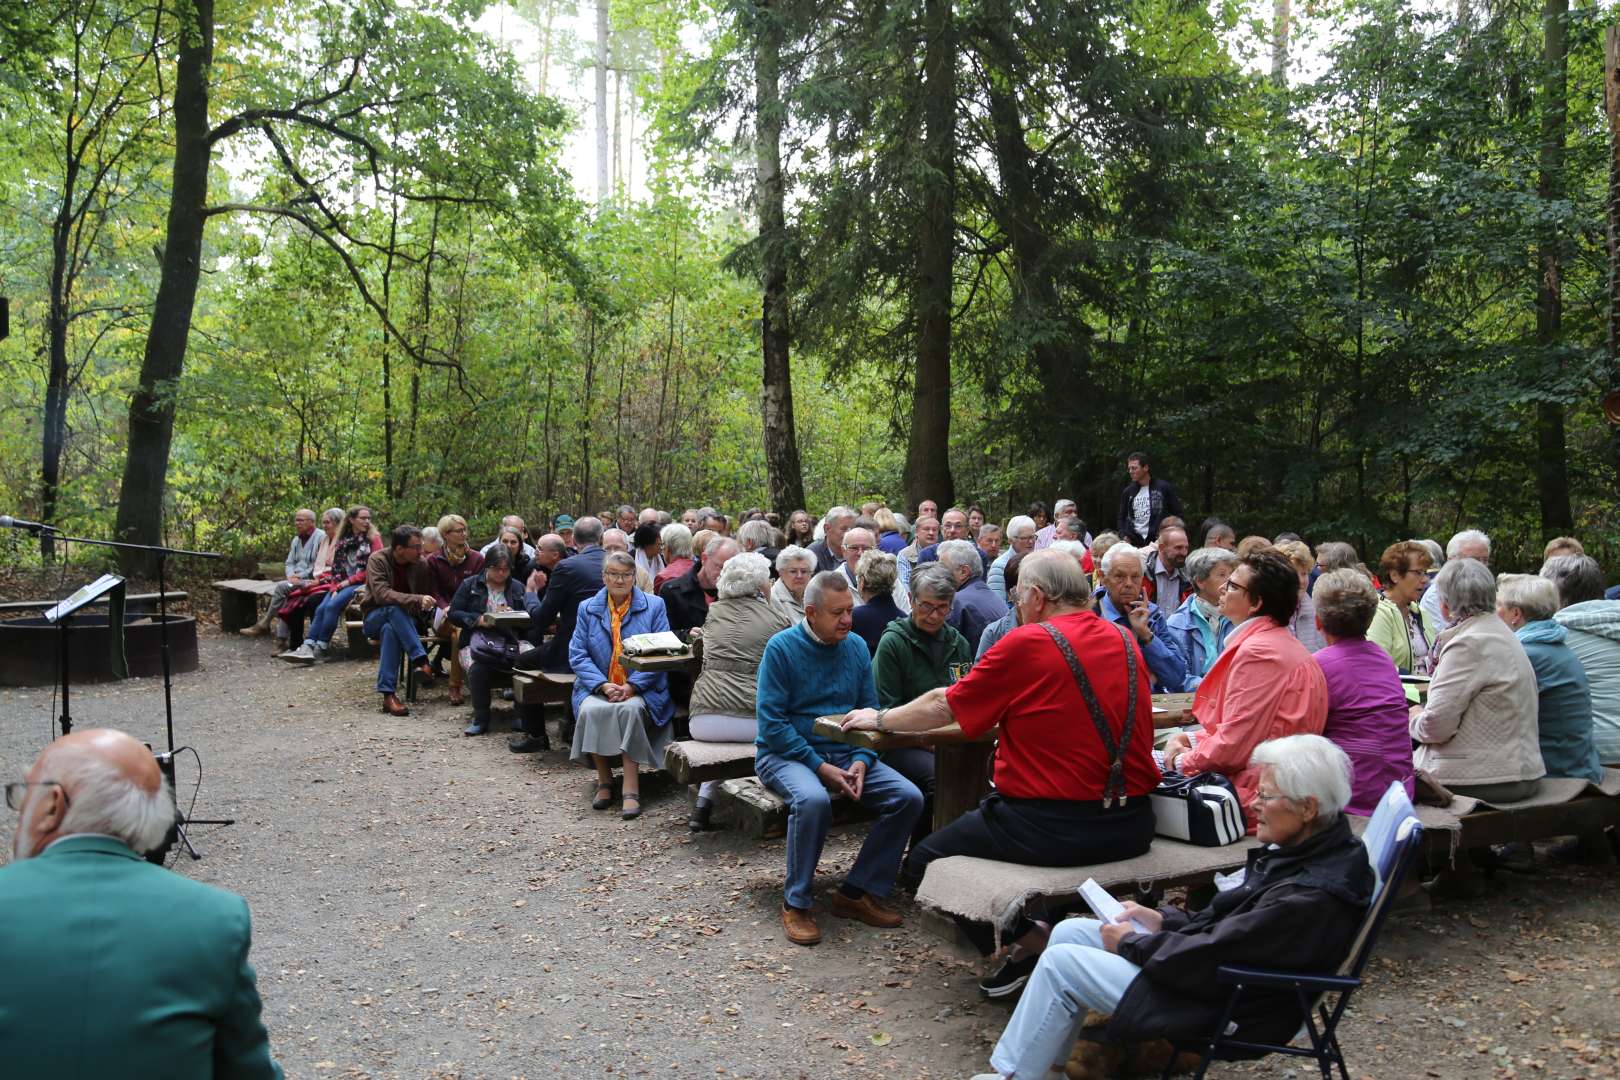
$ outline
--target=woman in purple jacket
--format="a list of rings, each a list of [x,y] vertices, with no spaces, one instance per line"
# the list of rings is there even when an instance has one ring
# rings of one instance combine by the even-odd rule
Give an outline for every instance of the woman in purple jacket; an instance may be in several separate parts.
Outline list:
[[[1355,570],[1336,570],[1320,575],[1312,591],[1316,622],[1328,645],[1312,655],[1324,674],[1328,690],[1328,714],[1322,734],[1345,750],[1353,765],[1352,796],[1345,809],[1351,814],[1371,815],[1391,782],[1402,783],[1410,799],[1414,793],[1413,761],[1408,722],[1408,705],[1397,669],[1385,650],[1365,638],[1379,600],[1366,576]]]

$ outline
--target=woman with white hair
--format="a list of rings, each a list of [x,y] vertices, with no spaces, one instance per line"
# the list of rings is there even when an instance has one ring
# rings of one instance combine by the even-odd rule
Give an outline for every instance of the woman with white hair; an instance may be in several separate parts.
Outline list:
[[[1175,639],[1187,668],[1186,680],[1180,688],[1184,692],[1195,691],[1225,646],[1234,624],[1220,612],[1222,588],[1239,560],[1234,551],[1218,547],[1202,547],[1187,555],[1185,567],[1193,583],[1193,592],[1167,620],[1168,631]]]
[[[815,571],[816,562],[815,555],[806,548],[796,544],[789,544],[778,553],[775,562],[778,576],[770,591],[769,598],[782,609],[795,624],[804,620],[803,597],[807,586]]]
[[[1534,668],[1511,628],[1496,616],[1496,583],[1487,566],[1475,558],[1454,558],[1444,566],[1431,588],[1438,593],[1443,620],[1450,625],[1438,638],[1439,655],[1426,704],[1411,716],[1409,734],[1418,743],[1413,762],[1453,792],[1491,802],[1514,802],[1533,796],[1545,771],[1539,748],[1537,691]]]
[[[878,549],[862,553],[856,565],[856,584],[860,601],[852,614],[852,631],[866,642],[871,655],[875,656],[879,642],[890,622],[907,616],[895,602],[892,594],[898,579],[897,558]]]
[[[1549,579],[1532,575],[1502,574],[1497,581],[1496,613],[1522,643],[1536,676],[1538,702],[1537,720],[1541,757],[1548,776],[1584,779],[1601,783],[1603,772],[1594,742],[1592,702],[1587,676],[1580,661],[1568,645],[1569,631],[1552,618],[1559,608],[1559,588]]]
[[[1146,908],[1129,901],[1115,923],[1075,918],[1059,923],[989,1061],[996,1071],[973,1079],[1039,1078],[1064,1065],[1089,1009],[1111,1017],[1107,1037],[1123,1041],[1206,1038],[1222,1018],[1227,996],[1217,992],[1217,969],[1225,964],[1302,971],[1335,970],[1349,952],[1377,885],[1364,848],[1342,813],[1351,793],[1350,764],[1343,751],[1320,735],[1302,734],[1257,745],[1249,764],[1259,773],[1258,848],[1251,850],[1242,882],[1193,915],[1177,907]],[[1230,1017],[1236,1039],[1286,1043],[1305,1020],[1300,998],[1291,987],[1251,987]]]
[[[1562,555],[1547,559],[1539,574],[1555,583],[1560,599],[1555,621],[1568,631],[1568,644],[1587,676],[1592,701],[1594,740],[1601,763],[1620,765],[1620,604],[1604,598],[1602,571],[1590,555]]]
[[[653,593],[658,596],[665,584],[686,574],[694,564],[694,536],[692,530],[680,523],[673,523],[663,527],[660,533],[661,556],[665,565],[653,576]]]
[[[1004,578],[1006,565],[1014,555],[1025,554],[1035,549],[1037,541],[1037,527],[1034,519],[1026,515],[1015,515],[1008,520],[1004,533],[1005,544],[1003,549],[990,565],[986,575],[986,582],[990,590],[1005,601],[1009,600],[1008,591]]]
[[[752,552],[735,555],[723,565],[717,583],[717,599],[711,606],[695,651],[703,663],[693,687],[689,708],[691,738],[705,742],[753,742],[758,734],[755,710],[758,668],[767,642],[774,634],[793,625],[794,620],[778,605],[767,599],[766,592],[771,586],[768,560]],[[688,825],[695,832],[708,828],[717,781],[702,783]]]

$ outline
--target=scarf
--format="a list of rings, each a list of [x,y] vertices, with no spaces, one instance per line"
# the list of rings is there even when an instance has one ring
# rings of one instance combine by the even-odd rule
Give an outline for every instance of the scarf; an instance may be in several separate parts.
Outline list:
[[[627,683],[627,675],[621,663],[622,653],[622,624],[629,611],[634,594],[633,590],[625,599],[622,606],[615,605],[610,594],[607,598],[607,604],[610,614],[611,623],[612,655],[607,681],[617,684]]]

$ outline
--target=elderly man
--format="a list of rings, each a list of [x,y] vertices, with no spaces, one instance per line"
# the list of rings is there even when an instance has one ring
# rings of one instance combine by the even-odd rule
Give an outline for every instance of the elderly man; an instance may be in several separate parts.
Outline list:
[[[1452,536],[1446,547],[1446,558],[1447,562],[1459,558],[1472,559],[1490,567],[1490,538],[1479,530],[1469,529],[1458,532]],[[1440,606],[1441,602],[1438,590],[1428,586],[1421,597],[1420,607],[1429,614],[1434,625],[1443,630],[1453,624],[1444,617]],[[1430,570],[1439,570],[1438,566]]]
[[[1027,554],[1034,550],[1038,535],[1034,520],[1026,515],[1016,515],[1009,520],[1006,530],[1006,547],[992,563],[987,573],[986,584],[993,593],[1005,602],[1009,600],[1004,580],[1006,563],[1016,554]]]
[[[1054,504],[1052,511],[1052,522],[1039,530],[1035,535],[1035,550],[1043,550],[1051,545],[1056,539],[1080,539],[1080,537],[1067,537],[1058,535],[1058,522],[1067,517],[1076,516],[1076,502],[1067,498],[1058,498]]]
[[[0,969],[9,974],[0,996],[0,1068],[7,1077],[50,1077],[54,1080],[100,1080],[105,1077],[278,1078],[283,1074],[271,1058],[253,969],[249,962],[250,912],[243,898],[146,862],[142,856],[160,846],[176,816],[174,799],[150,751],[129,735],[108,729],[82,729],[47,745],[22,781],[6,785],[7,805],[20,812],[9,865],[0,869]]]
[[[560,534],[548,533],[541,536],[535,543],[535,554],[526,586],[528,591],[534,593],[543,598],[547,590],[550,578],[556,567],[569,556],[566,544]]]
[[[915,517],[919,519],[926,517],[933,518],[937,520],[939,516],[938,505],[936,501],[931,499],[925,499],[918,503]]]
[[[730,523],[726,515],[713,507],[704,507],[699,510],[700,528],[708,530],[719,536],[730,536]]]
[[[897,567],[901,588],[909,588],[910,573],[917,567],[920,550],[936,545],[940,535],[940,523],[936,517],[919,517],[915,525],[913,541],[897,554]]]
[[[615,524],[619,530],[628,535],[633,532],[638,522],[637,509],[630,505],[624,504],[617,508],[615,518]]]
[[[986,523],[981,526],[975,539],[979,550],[985,553],[992,563],[1000,557],[1003,540],[1001,527],[993,523]]]
[[[717,536],[709,541],[702,554],[702,560],[680,577],[667,583],[659,594],[665,604],[671,631],[683,636],[706,621],[709,606],[717,599],[717,583],[725,562],[741,551],[736,541],[725,536]]]
[[[966,512],[959,508],[953,508],[946,511],[941,521],[941,543],[953,540],[968,540],[970,534]],[[938,560],[938,544],[920,549],[916,560],[918,565]],[[981,561],[981,577],[991,561],[981,549],[978,553]]]
[[[1186,680],[1186,663],[1168,629],[1166,616],[1142,594],[1146,558],[1140,550],[1124,542],[1110,548],[1103,557],[1100,569],[1102,586],[1097,592],[1098,614],[1104,619],[1130,630],[1136,637],[1153,677],[1156,692],[1180,692]]]
[[[1205,525],[1205,547],[1218,548],[1235,552],[1237,544],[1237,540],[1235,532],[1231,526],[1217,519],[1212,519]]]
[[[366,593],[361,605],[366,638],[380,642],[376,692],[382,696],[382,711],[397,718],[410,714],[408,709],[395,695],[402,654],[408,657],[422,685],[431,685],[433,673],[420,638],[428,617],[437,607],[431,576],[421,557],[422,547],[421,530],[412,525],[399,525],[393,529],[389,546],[370,555],[365,566]]]
[[[314,569],[324,536],[316,526],[316,515],[312,509],[302,508],[295,512],[294,523],[295,534],[291,541],[284,563],[285,578],[276,585],[264,615],[252,625],[238,631],[242,636],[257,637],[265,635],[274,626],[279,647],[284,648],[289,638],[288,627],[274,613],[286,603],[292,590],[311,583],[315,577]]]
[[[908,837],[922,811],[923,797],[915,785],[881,762],[871,750],[822,738],[813,732],[815,718],[878,705],[869,652],[863,641],[850,635],[855,597],[842,573],[822,572],[812,579],[804,594],[805,621],[770,638],[758,669],[756,711],[758,726],[756,772],[763,783],[789,803],[786,879],[781,920],[786,938],[797,945],[815,945],[822,936],[812,914],[814,876],[830,823],[831,793],[857,800],[880,814],[848,875],[831,900],[831,914],[886,929],[900,926],[902,917],[877,901],[891,892]]]
[[[1117,531],[1126,543],[1140,547],[1155,539],[1161,522],[1167,515],[1182,516],[1182,510],[1177,493],[1170,482],[1152,477],[1150,457],[1144,452],[1138,451],[1129,454],[1127,465],[1131,482],[1122,490],[1117,519]]]
[[[1185,565],[1191,545],[1184,525],[1162,525],[1156,547],[1147,560],[1144,587],[1147,598],[1157,604],[1162,610],[1175,613],[1192,591],[1192,582]]]
[[[940,543],[938,561],[950,571],[955,581],[957,590],[952,605],[949,621],[966,639],[971,653],[976,655],[981,637],[985,628],[1007,614],[1007,604],[987,587],[983,579],[980,555],[974,545],[965,540],[953,540]]]
[[[600,519],[586,516],[573,523],[573,533],[581,548],[578,553],[556,562],[544,586],[544,595],[539,608],[532,618],[527,638],[540,651],[528,653],[524,662],[538,664],[540,670],[556,673],[570,673],[568,651],[576,623],[579,605],[601,591],[603,565],[606,553],[601,545],[604,529]],[[508,749],[515,753],[530,753],[550,749],[549,739],[542,726],[538,731],[521,733],[508,740]],[[563,741],[568,744],[572,737],[572,717],[563,726]],[[531,573],[528,592],[539,592],[539,583]],[[556,630],[548,643],[544,636],[554,623]]]
[[[823,539],[811,544],[809,549],[816,559],[817,572],[836,570],[846,559],[842,546],[843,535],[854,524],[857,514],[847,506],[835,506],[829,510],[823,520]]]
[[[526,561],[532,561],[536,550],[529,541],[529,536],[524,520],[518,515],[512,514],[503,517],[501,524],[501,530],[516,529],[523,539],[522,550],[523,556]],[[491,549],[500,543],[499,530],[497,537],[480,549],[480,553],[487,557]],[[563,534],[562,517],[558,518],[558,532]]]
[[[861,606],[866,602],[861,594],[857,569],[861,556],[869,551],[878,550],[875,537],[871,530],[862,527],[850,528],[845,534],[842,543],[845,559],[838,569],[852,589],[856,605]],[[909,593],[899,584],[898,576],[890,594],[896,606],[902,614],[909,613],[911,607]]]

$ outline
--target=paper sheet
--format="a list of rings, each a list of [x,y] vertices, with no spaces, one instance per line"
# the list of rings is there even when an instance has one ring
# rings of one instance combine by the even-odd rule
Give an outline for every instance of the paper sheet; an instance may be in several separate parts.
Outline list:
[[[1105,923],[1113,923],[1124,910],[1122,904],[1096,882],[1094,878],[1089,878],[1079,887],[1079,892],[1098,919]],[[1152,932],[1134,919],[1129,922],[1135,932],[1147,934]]]

